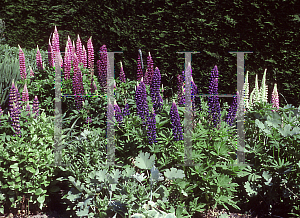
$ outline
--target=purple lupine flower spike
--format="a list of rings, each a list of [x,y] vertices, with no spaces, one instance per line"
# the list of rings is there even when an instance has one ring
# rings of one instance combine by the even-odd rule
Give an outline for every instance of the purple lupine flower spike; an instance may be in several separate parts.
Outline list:
[[[143,79],[142,77],[140,84],[137,86],[136,91],[136,98],[137,112],[139,116],[140,116],[143,121],[145,121],[147,115],[149,112],[147,100],[147,96],[146,87],[143,81]],[[143,124],[144,128],[145,126],[145,122]]]
[[[212,96],[208,97],[209,112],[210,116],[211,119],[214,125],[214,127],[216,127],[220,120],[220,115],[221,117],[220,110],[221,112],[220,105],[218,96],[218,71],[217,66],[215,66],[211,74],[211,80],[209,88],[209,94],[213,94],[217,96]]]
[[[238,97],[236,96],[234,96],[233,102],[226,117],[225,121],[231,126],[233,125],[237,110],[238,103],[237,100]],[[237,93],[238,95],[238,92]]]
[[[156,131],[156,121],[155,117],[156,115],[153,107],[152,106],[152,111],[149,115],[147,121],[147,129],[148,129],[147,133],[149,141],[149,144],[157,143],[156,136],[157,138]]]
[[[99,51],[100,57],[101,58],[97,61],[99,72],[99,80],[102,87],[102,90],[105,91],[105,87],[107,86],[107,80],[106,82],[108,66],[107,59],[107,50],[106,45],[102,45],[104,46],[101,46]]]
[[[180,115],[179,117],[177,106],[174,100],[173,101],[172,106],[170,112],[170,116],[171,120],[172,130],[175,142],[176,141],[183,140],[183,136],[182,127],[180,121]]]
[[[121,123],[123,120],[123,118],[121,110],[116,101],[115,99],[114,101],[114,105],[115,117],[118,123]]]
[[[35,114],[34,118],[37,118],[35,117],[39,116],[39,103],[38,98],[36,95],[33,102],[33,109],[32,107],[33,111],[34,115]]]
[[[80,63],[84,63],[82,61],[82,45],[81,40],[79,36],[79,33],[78,36],[76,44],[76,53],[78,60],[79,65]]]
[[[140,81],[143,76],[142,68],[141,63],[141,59],[140,55],[138,55],[137,66],[137,81]]]
[[[159,89],[161,81],[161,75],[159,69],[156,67],[152,80],[150,87],[151,96],[153,105],[154,108],[156,113],[158,113],[158,109],[161,108],[162,104],[162,99],[160,95],[160,91]]]
[[[50,67],[54,67],[54,54],[52,46],[50,41],[50,37],[49,39],[48,52],[48,59],[49,65]]]
[[[22,79],[26,79],[26,71],[25,62],[25,58],[24,53],[21,48],[19,44],[18,47],[19,45],[19,60],[20,70],[20,74]]]
[[[130,115],[130,111],[129,106],[127,102],[127,99],[125,99],[125,104],[126,102],[125,107],[123,110],[123,116],[129,116]]]
[[[70,48],[69,50],[67,45],[65,49],[66,52],[64,58],[65,59],[64,62],[64,76],[65,80],[66,80],[70,79],[71,63],[71,55]]]
[[[94,50],[92,42],[92,37],[90,37],[87,43],[88,57],[88,67],[92,72],[94,69]]]
[[[27,84],[25,83],[22,95],[22,101],[25,102],[29,101],[29,96],[27,88]]]
[[[43,70],[42,59],[40,51],[38,47],[38,46],[37,44],[37,48],[36,61],[38,70]]]
[[[121,67],[120,74],[120,82],[121,80],[124,84],[126,82],[125,75],[122,64],[122,62],[120,62]]]
[[[150,51],[149,53],[148,51],[149,55],[147,58],[147,72],[148,70],[147,75],[148,77],[147,78],[148,84],[151,85],[152,83],[152,78],[154,73],[154,69],[153,60],[151,56]]]

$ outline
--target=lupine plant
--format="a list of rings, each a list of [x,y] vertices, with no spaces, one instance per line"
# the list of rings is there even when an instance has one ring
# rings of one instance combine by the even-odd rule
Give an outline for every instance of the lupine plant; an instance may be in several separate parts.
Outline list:
[[[36,58],[37,66],[38,70],[43,70],[42,59],[40,51],[38,47],[38,44],[37,46],[37,51]]]
[[[140,81],[142,79],[143,75],[142,67],[141,63],[141,59],[140,55],[138,55],[137,66],[137,81]]]
[[[122,64],[122,62],[120,62],[121,67],[120,72],[120,79],[124,84],[126,82],[125,75]]]
[[[154,109],[157,114],[158,112],[158,110],[160,110],[162,106],[162,102],[163,102],[162,98],[160,94],[160,90],[161,76],[159,69],[156,67],[153,77],[152,76],[152,81],[150,87],[151,96]]]
[[[146,86],[145,85],[142,77],[140,84],[137,85],[136,90],[136,97],[137,113],[141,118],[144,122],[143,121],[143,126],[145,126],[146,115],[147,116],[149,112],[149,110],[147,100]]]

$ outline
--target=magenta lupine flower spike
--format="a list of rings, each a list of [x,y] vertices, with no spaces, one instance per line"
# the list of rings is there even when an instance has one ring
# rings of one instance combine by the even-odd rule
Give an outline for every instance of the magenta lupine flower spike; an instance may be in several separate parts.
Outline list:
[[[149,56],[147,58],[147,64],[148,76],[147,80],[149,85],[151,85],[152,81],[152,78],[154,73],[154,69],[153,60],[149,51]]]
[[[115,117],[118,123],[121,123],[123,120],[123,118],[121,110],[116,101],[115,99],[114,101],[114,111]]]
[[[68,39],[67,43],[68,47],[68,53],[69,51],[68,55],[70,56],[70,64],[73,60],[73,56],[72,55],[73,49],[73,45],[71,40],[69,36],[68,35]]]
[[[39,50],[38,46],[37,44],[37,48],[36,61],[38,70],[43,70],[42,59],[41,54]]]
[[[121,67],[120,74],[120,82],[121,80],[124,84],[126,80],[125,78],[125,74],[123,69],[122,62],[120,62]]]
[[[19,44],[18,47],[19,45],[19,59],[20,71],[21,77],[22,79],[26,79],[26,71],[25,62],[25,58],[24,53],[21,48]]]
[[[54,54],[52,46],[50,41],[50,37],[49,39],[48,52],[48,59],[49,65],[50,67],[54,67]]]
[[[274,107],[278,109],[279,109],[279,97],[277,89],[277,85],[275,82],[274,87],[272,94],[272,98],[271,103],[272,101],[273,107]],[[273,109],[272,111],[274,111]]]
[[[36,115],[34,117],[36,118],[39,114],[39,103],[38,98],[36,95],[33,102],[33,109],[32,107],[33,111],[33,113]]]
[[[30,76],[33,77],[34,77],[34,73],[31,67],[32,66],[29,66],[30,70]]]
[[[211,80],[209,88],[209,94],[217,95],[208,97],[208,101],[210,118],[211,118],[214,125],[214,127],[216,127],[220,120],[220,115],[221,117],[220,110],[221,112],[220,106],[218,94],[218,69],[216,65],[213,70],[212,72],[211,70]]]
[[[137,81],[140,81],[143,76],[142,68],[141,64],[141,60],[140,55],[138,55],[137,66]]]
[[[87,54],[84,44],[83,46],[82,52],[83,56],[83,60],[82,58],[84,68],[86,69],[87,67]]]
[[[92,37],[90,37],[87,43],[88,57],[88,68],[91,69],[92,72],[94,69],[94,50],[92,42]]]
[[[79,65],[80,63],[84,63],[82,61],[82,55],[83,57],[82,52],[82,45],[81,40],[79,36],[79,33],[78,36],[76,44],[76,53],[78,60]]]
[[[106,81],[108,68],[107,55],[107,50],[106,45],[102,45],[104,46],[101,46],[99,51],[100,59],[97,61],[99,73],[99,80],[102,87],[103,92],[104,91],[106,86],[107,86],[107,79]]]
[[[55,25],[55,29],[52,37],[52,47],[54,54],[53,52],[54,63],[56,59],[56,54],[57,52],[60,53],[59,46],[59,37],[58,32],[56,27]]]
[[[27,84],[25,83],[22,95],[22,101],[25,102],[29,101],[29,96],[27,88]]]

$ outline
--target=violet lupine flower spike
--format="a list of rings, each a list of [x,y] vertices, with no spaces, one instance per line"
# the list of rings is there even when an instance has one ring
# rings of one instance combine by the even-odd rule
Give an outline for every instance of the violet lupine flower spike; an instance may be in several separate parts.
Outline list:
[[[38,47],[38,46],[37,44],[37,48],[36,61],[38,70],[43,70],[42,59],[40,51]]]
[[[33,109],[32,107],[33,111],[34,115],[35,114],[34,118],[37,118],[35,117],[39,116],[39,103],[38,98],[36,95],[33,102]]]
[[[157,143],[156,136],[157,138],[156,131],[156,121],[155,117],[156,115],[153,107],[152,106],[152,110],[149,114],[147,121],[147,127],[148,131],[147,132],[149,143],[151,146],[153,143]]]
[[[159,91],[161,80],[161,75],[159,69],[156,67],[152,80],[150,87],[151,96],[154,109],[155,109],[155,113],[158,113],[158,110],[161,109],[162,105],[162,99],[160,95],[160,89]]]
[[[22,79],[26,79],[26,71],[25,62],[25,58],[24,53],[21,48],[19,44],[18,47],[19,45],[19,60],[20,70],[20,74]]]
[[[114,107],[115,117],[118,123],[120,124],[123,120],[123,118],[121,110],[116,101],[115,99],[114,101]]]
[[[141,59],[140,55],[138,55],[137,66],[137,81],[140,81],[143,76],[142,68],[141,63]]]
[[[231,126],[233,125],[235,117],[236,117],[237,110],[238,104],[237,100],[237,96],[234,96],[233,102],[226,117],[225,122],[226,122]],[[238,95],[238,92],[237,93]]]
[[[120,72],[120,82],[121,80],[124,84],[126,82],[125,75],[122,64],[122,62],[120,62],[121,67]]]
[[[147,116],[149,113],[148,105],[147,100],[147,96],[146,87],[143,81],[143,79],[142,77],[140,84],[137,86],[136,91],[136,98],[137,112],[139,116],[140,116],[143,121],[145,121]],[[145,127],[145,122],[143,122],[143,126]]]
[[[123,116],[126,117],[124,116],[129,116],[130,115],[130,111],[129,106],[127,102],[127,99],[125,99],[125,108],[123,110]]]
[[[209,88],[209,94],[212,94],[216,96],[209,96],[208,99],[209,110],[210,118],[215,127],[216,127],[220,120],[220,115],[221,117],[220,110],[221,112],[220,106],[218,94],[218,71],[217,66],[215,66],[211,74],[211,80]]]
[[[90,70],[91,75],[95,74],[94,73],[93,70],[94,72],[94,50],[92,42],[92,37],[90,37],[87,43],[88,57],[88,67]]]
[[[176,141],[183,140],[183,136],[182,127],[180,121],[180,115],[179,117],[177,106],[174,100],[173,101],[172,106],[170,112],[170,116],[171,120],[172,130],[175,142]]]
[[[48,53],[48,59],[49,65],[50,67],[54,67],[54,54],[52,46],[50,42],[50,38],[49,38]]]

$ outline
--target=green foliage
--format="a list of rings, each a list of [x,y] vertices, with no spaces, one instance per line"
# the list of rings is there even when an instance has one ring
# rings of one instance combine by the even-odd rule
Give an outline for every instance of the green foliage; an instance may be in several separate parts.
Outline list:
[[[8,208],[20,208],[23,196],[29,206],[28,210],[33,208],[42,210],[47,203],[48,199],[47,191],[54,172],[53,164],[54,154],[52,153],[54,145],[53,139],[54,135],[54,129],[52,117],[46,117],[44,111],[38,119],[34,119],[33,116],[27,116],[27,112],[21,112],[21,122],[20,120],[22,138],[11,136],[9,129],[9,128],[13,128],[8,125],[3,125],[9,122],[4,122],[0,128],[2,133],[0,139],[0,150],[1,148],[0,157],[1,160],[0,165],[1,203],[0,214],[4,214],[4,207]],[[5,115],[3,119],[7,120],[9,116]],[[26,117],[28,124],[24,123]]]

